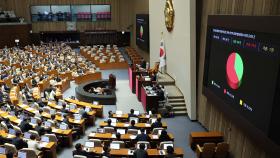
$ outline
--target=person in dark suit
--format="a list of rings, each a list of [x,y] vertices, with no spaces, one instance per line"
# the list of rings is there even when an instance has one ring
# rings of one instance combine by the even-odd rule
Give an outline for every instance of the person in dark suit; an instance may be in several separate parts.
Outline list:
[[[129,117],[137,117],[134,113],[134,109],[131,109],[129,115]]]
[[[134,151],[133,158],[148,158],[148,154],[146,150],[145,149],[145,144],[140,144],[140,149],[137,149]]]
[[[23,133],[26,132],[27,132],[32,129],[32,125],[29,124],[28,119],[29,118],[25,117],[22,122],[21,122],[19,126],[21,130]]]
[[[171,139],[168,134],[166,130],[162,130],[162,131],[159,137],[159,141],[162,142],[166,141],[170,141]]]
[[[80,155],[84,156],[89,157],[89,154],[84,150],[83,149],[82,145],[79,143],[78,142],[75,146],[75,149],[77,149],[73,151],[73,156],[76,155]]]
[[[140,67],[144,69],[146,69],[146,62],[142,57]]]
[[[11,139],[11,142],[14,146],[15,144],[16,149],[19,150],[23,148],[27,148],[28,147],[27,143],[20,138],[21,136],[21,132],[19,131],[16,132],[16,137]]]
[[[139,131],[141,131],[141,134],[138,134],[136,137],[136,141],[149,141],[149,137],[146,133],[145,135],[145,129],[143,128]]]
[[[107,125],[108,127],[112,127],[111,123],[112,123],[111,119],[108,119],[107,121]]]
[[[69,112],[66,108],[66,103],[63,103],[62,106],[61,112],[64,113],[68,113]]]
[[[162,126],[161,118],[157,118],[157,121],[156,121],[151,125],[152,129],[155,128],[163,127]]]
[[[164,158],[175,158],[176,156],[174,153],[174,148],[172,146],[168,146],[167,149],[167,153]]]
[[[135,125],[135,120],[131,120],[130,126],[128,126],[128,129],[137,129],[137,127]]]
[[[110,148],[109,150],[108,145],[104,145],[103,147],[103,151],[104,151],[101,156],[108,157],[106,158],[111,158],[110,152]]]
[[[42,122],[40,121],[38,121],[38,125],[35,127],[35,131],[37,131],[40,137],[41,136],[45,134],[45,130],[43,126],[42,128]]]

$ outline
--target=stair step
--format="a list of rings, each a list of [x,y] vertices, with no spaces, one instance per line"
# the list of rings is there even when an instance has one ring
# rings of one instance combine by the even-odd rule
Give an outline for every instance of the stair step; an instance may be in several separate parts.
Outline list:
[[[173,107],[173,111],[186,111],[186,107]]]
[[[178,99],[176,98],[172,99],[168,98],[169,103],[174,103],[181,102],[185,102],[185,100],[180,98]]]
[[[187,111],[174,111],[174,116],[187,116]]]
[[[168,96],[168,99],[184,99],[184,96]]]
[[[183,103],[168,103],[173,107],[186,107],[186,105],[183,101]]]

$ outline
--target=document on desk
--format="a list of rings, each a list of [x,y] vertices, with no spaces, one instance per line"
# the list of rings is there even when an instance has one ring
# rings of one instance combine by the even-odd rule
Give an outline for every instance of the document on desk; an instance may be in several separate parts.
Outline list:
[[[124,124],[124,127],[128,127],[130,125],[128,124]]]
[[[40,147],[45,147],[49,144],[47,142],[40,142]]]
[[[122,114],[118,114],[115,116],[120,117],[122,116]]]
[[[130,139],[136,139],[136,135],[132,135],[131,134]]]
[[[111,138],[116,138],[116,135],[114,134],[112,134]]]
[[[51,130],[54,132],[58,132],[60,130],[56,129]]]
[[[159,139],[158,135],[152,135],[152,139]]]
[[[94,137],[95,135],[95,133],[91,133],[90,132],[89,137]]]
[[[116,123],[111,123],[112,126],[116,126]]]
[[[146,122],[145,127],[150,127],[151,125],[147,123]]]

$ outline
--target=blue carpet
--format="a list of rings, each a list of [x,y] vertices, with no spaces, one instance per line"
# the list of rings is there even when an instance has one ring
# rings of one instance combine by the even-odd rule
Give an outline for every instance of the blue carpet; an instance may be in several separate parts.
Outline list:
[[[117,89],[116,93],[117,97],[117,105],[108,105],[104,106],[104,118],[106,119],[109,110],[115,111],[118,109],[128,113],[130,109],[133,108],[142,112],[143,108],[140,102],[137,101],[136,95],[131,93],[128,84],[128,74],[126,69],[122,70],[106,70],[102,71],[103,78],[106,79],[108,78],[109,74],[113,73],[117,79]],[[178,116],[173,118],[164,118],[163,121],[167,123],[168,127],[167,131],[173,134],[175,138],[175,146],[180,147],[184,149],[184,157],[191,158],[196,158],[195,152],[190,149],[189,142],[189,136],[190,132],[195,131],[205,131],[203,127],[197,122],[192,122],[188,117],[182,116]],[[96,119],[96,126],[94,127],[87,128],[84,136],[80,139],[73,142],[73,146],[77,143],[83,144],[87,140],[87,136],[93,131],[95,131],[98,126],[99,122],[105,119]],[[61,150],[58,154],[58,158],[72,158],[72,151],[74,150],[74,146],[71,148],[65,148]],[[77,85],[71,81],[71,88],[67,90],[64,94],[64,98],[75,95],[75,88]]]

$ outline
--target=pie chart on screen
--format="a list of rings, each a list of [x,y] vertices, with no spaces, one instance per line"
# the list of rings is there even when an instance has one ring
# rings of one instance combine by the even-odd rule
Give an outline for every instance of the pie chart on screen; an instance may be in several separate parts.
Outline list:
[[[243,61],[241,57],[237,52],[234,52],[230,54],[227,60],[226,69],[227,82],[230,87],[235,90],[239,88],[241,86],[242,82],[244,68],[243,63]]]
[[[140,38],[144,37],[143,36],[143,34],[144,30],[142,25],[140,28]]]

